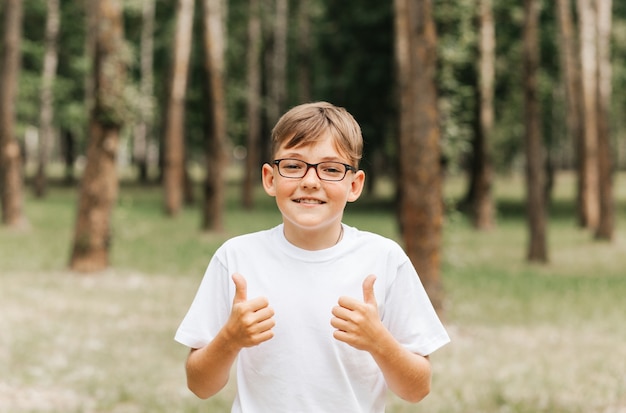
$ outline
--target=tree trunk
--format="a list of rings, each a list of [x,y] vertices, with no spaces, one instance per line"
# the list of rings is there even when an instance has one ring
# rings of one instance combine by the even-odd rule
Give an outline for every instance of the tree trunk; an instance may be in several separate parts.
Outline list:
[[[578,8],[580,39],[580,49],[582,92],[583,122],[583,140],[579,162],[579,174],[581,197],[582,226],[596,230],[599,221],[598,156],[597,83],[596,18],[595,9],[592,4],[593,0],[577,0]]]
[[[612,180],[612,167],[610,131],[610,110],[612,90],[611,85],[612,72],[611,68],[610,47],[612,20],[612,0],[596,0],[597,14],[597,30],[598,93],[597,103],[598,147],[599,202],[599,220],[595,235],[596,239],[607,240],[612,240],[614,229],[614,212]]]
[[[273,33],[273,41],[271,50],[268,82],[268,96],[267,105],[268,125],[274,125],[286,107],[286,76],[287,54],[288,16],[289,12],[287,0],[275,0],[274,22]]]
[[[479,48],[480,52],[479,69],[479,85],[480,91],[479,114],[479,124],[475,154],[477,170],[477,177],[475,186],[473,212],[474,226],[479,229],[488,230],[494,226],[494,204],[492,196],[492,169],[490,145],[494,121],[494,109],[493,105],[495,72],[495,27],[492,12],[492,0],[480,0],[480,37]]]
[[[120,131],[125,113],[124,89],[126,70],[123,58],[124,45],[122,7],[119,0],[99,0],[97,7],[97,29],[95,35],[95,56],[93,64],[94,78],[94,106],[91,112],[89,143],[87,151],[87,161],[81,184],[73,246],[70,264],[72,271],[90,272],[102,270],[108,266],[111,241],[111,215],[117,196],[118,186],[116,163]]]
[[[95,58],[96,48],[96,41],[98,5],[96,1],[88,0],[83,0],[86,18],[85,23],[87,29],[85,35],[85,59],[88,66],[87,67],[86,73],[84,81],[85,85],[85,106],[87,115],[91,114],[93,107],[95,98],[93,95],[95,89],[94,84],[94,69],[88,65],[91,65]],[[89,129],[85,132],[89,135]]]
[[[59,0],[47,0],[47,14],[45,34],[45,48],[41,90],[40,91],[39,145],[39,150],[37,164],[37,170],[34,182],[34,192],[37,197],[44,197],[47,190],[47,176],[46,171],[50,149],[53,137],[53,119],[54,115],[53,98],[53,86],[55,81],[58,59],[58,50],[57,45],[60,21]]]
[[[22,164],[19,145],[15,135],[15,107],[19,81],[21,50],[23,5],[21,0],[6,0],[4,7],[4,19],[2,27],[2,39],[3,43],[0,58],[0,196],[2,215],[2,223],[10,227],[21,227],[26,225],[26,219],[23,213],[23,191]]]
[[[203,0],[203,24],[205,59],[205,69],[208,88],[207,93],[208,100],[205,120],[208,124],[206,140],[207,140],[207,171],[204,184],[203,229],[208,230],[221,231],[224,227],[223,216],[225,200],[226,138],[226,105],[224,89],[224,81],[225,29],[222,0]]]
[[[311,70],[312,58],[311,35],[311,19],[310,15],[311,4],[310,0],[300,0],[298,3],[298,21],[297,37],[298,47],[297,54],[298,58],[297,62],[298,72],[297,88],[298,92],[298,103],[305,103],[310,101],[312,96],[311,89]],[[368,181],[371,179],[368,175]]]
[[[155,0],[143,0],[142,17],[142,25],[140,49],[140,69],[141,73],[140,84],[141,93],[139,107],[139,119],[134,129],[133,150],[133,160],[138,169],[138,177],[140,182],[144,183],[148,181],[148,153],[152,138],[154,117],[153,116],[153,102],[154,98],[153,75],[154,30],[155,16]]]
[[[191,51],[194,4],[194,0],[178,0],[175,35],[172,51],[173,58],[169,84],[168,99],[166,106],[164,137],[163,176],[165,196],[165,210],[168,215],[173,216],[179,213],[183,202],[184,172],[185,165],[184,146],[185,100],[187,88],[190,56]]]
[[[260,144],[261,138],[261,67],[260,63],[262,31],[259,4],[259,0],[249,0],[247,67],[247,112],[246,116],[248,125],[246,142],[247,151],[244,180],[242,190],[242,205],[247,209],[253,209],[255,185],[259,176],[259,163],[262,151]]]
[[[400,211],[399,216],[406,252],[416,268],[435,309],[443,311],[443,295],[440,274],[443,211],[442,200],[442,178],[440,168],[440,142],[439,115],[435,82],[436,62],[436,34],[431,1],[395,0],[395,33],[399,101],[400,185]]]
[[[583,128],[582,121],[583,117],[581,89],[582,85],[578,52],[578,48],[570,4],[570,0],[557,0],[555,4],[557,9],[556,13],[559,26],[559,46],[561,71],[564,87],[566,92],[567,112],[566,119],[568,132],[575,150],[578,163],[577,170],[581,171],[581,164],[583,157]],[[581,226],[585,220],[582,211],[582,186],[581,173],[578,174],[576,208],[578,221]]]
[[[547,262],[546,229],[545,174],[545,152],[542,141],[541,128],[541,115],[538,91],[538,74],[540,61],[539,40],[539,5],[538,0],[524,0],[524,11],[525,21],[524,25],[523,64],[524,72],[523,85],[524,89],[525,117],[526,184],[527,188],[527,211],[530,236],[527,257],[529,261],[542,262]]]

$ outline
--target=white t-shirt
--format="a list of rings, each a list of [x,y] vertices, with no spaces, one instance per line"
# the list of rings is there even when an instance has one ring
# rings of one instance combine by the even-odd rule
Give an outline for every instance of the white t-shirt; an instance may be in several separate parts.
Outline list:
[[[381,371],[368,352],[358,350],[333,338],[332,309],[342,295],[363,299],[362,282],[371,273],[377,277],[374,287],[380,317],[384,325],[403,346],[415,353],[427,355],[449,342],[449,338],[434,310],[411,262],[398,244],[381,236],[344,225],[344,236],[338,244],[330,248],[317,251],[303,250],[289,243],[283,235],[283,225],[271,229],[233,238],[224,243],[212,258],[194,300],[175,336],[176,341],[192,348],[201,348],[211,341],[229,318],[235,290],[231,275],[237,271],[247,280],[247,299],[265,295],[275,312],[274,337],[258,346],[241,350],[237,362],[237,394],[232,411],[237,413],[322,412],[384,412],[387,387]]]

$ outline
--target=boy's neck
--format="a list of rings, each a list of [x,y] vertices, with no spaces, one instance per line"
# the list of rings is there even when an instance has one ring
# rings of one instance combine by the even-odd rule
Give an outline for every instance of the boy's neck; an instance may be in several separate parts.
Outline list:
[[[315,251],[330,248],[338,244],[343,237],[344,231],[342,223],[330,229],[314,230],[308,231],[296,230],[287,226],[284,227],[284,235],[288,242],[297,247],[306,250]]]

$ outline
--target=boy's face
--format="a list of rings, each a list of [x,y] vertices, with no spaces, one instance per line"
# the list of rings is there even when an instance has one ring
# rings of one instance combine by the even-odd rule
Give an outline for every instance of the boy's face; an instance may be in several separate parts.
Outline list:
[[[285,225],[285,234],[289,240],[291,234],[295,239],[307,237],[318,237],[325,234],[337,234],[346,203],[356,201],[362,192],[365,176],[363,171],[348,171],[343,180],[339,181],[328,181],[320,180],[316,173],[315,168],[309,168],[304,177],[296,179],[281,176],[276,165],[264,164],[262,171],[263,186],[268,195],[275,197]],[[281,146],[275,155],[275,159],[291,158],[301,160],[311,164],[328,161],[349,163],[348,159],[337,151],[330,135],[326,134],[312,145],[302,146],[287,149]]]

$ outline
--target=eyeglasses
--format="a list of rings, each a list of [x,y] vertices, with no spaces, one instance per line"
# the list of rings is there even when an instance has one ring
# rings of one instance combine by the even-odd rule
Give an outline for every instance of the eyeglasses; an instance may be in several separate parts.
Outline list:
[[[358,170],[350,165],[339,162],[321,162],[316,164],[312,164],[296,159],[288,159],[279,159],[272,161],[272,164],[277,165],[279,174],[283,177],[287,178],[298,179],[303,178],[307,173],[310,168],[314,168],[319,179],[326,181],[340,181],[344,179],[348,171],[356,172]]]

